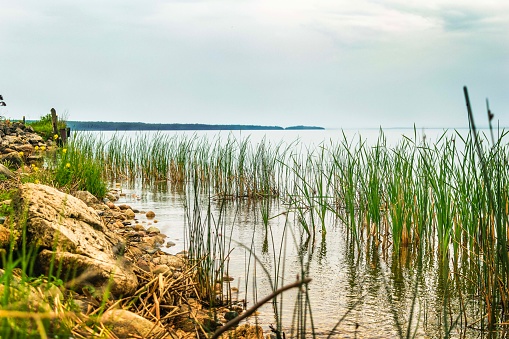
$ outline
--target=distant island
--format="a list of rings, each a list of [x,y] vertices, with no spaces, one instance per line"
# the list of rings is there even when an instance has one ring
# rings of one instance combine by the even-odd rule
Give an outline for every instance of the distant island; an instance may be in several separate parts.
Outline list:
[[[323,130],[326,128],[315,126],[292,126],[284,128],[279,126],[242,125],[218,125],[204,124],[156,123],[128,122],[115,122],[93,121],[67,121],[67,126],[76,131],[157,131],[170,130],[174,131],[195,130],[278,130]]]

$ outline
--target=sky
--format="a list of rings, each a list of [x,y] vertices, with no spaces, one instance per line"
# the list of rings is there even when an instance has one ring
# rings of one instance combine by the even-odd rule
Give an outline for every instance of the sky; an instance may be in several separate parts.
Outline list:
[[[0,115],[14,119],[36,119],[48,113],[52,107],[69,120],[100,121],[139,121],[153,123],[243,124],[289,126],[296,125],[314,125],[333,128],[449,127],[469,126],[462,86],[468,86],[476,123],[486,125],[486,97],[498,124],[509,127],[509,1],[503,0],[269,0],[107,0],[0,0],[0,93],[8,106],[0,108]]]

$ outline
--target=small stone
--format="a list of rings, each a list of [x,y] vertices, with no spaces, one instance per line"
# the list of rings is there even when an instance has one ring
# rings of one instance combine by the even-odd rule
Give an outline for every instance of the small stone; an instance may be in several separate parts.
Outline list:
[[[234,319],[235,318],[239,315],[236,311],[229,311],[224,314],[224,318],[229,321],[230,320]]]
[[[107,199],[112,202],[115,201],[119,200],[118,199],[117,195],[113,194],[115,193],[109,192],[108,192],[105,197],[105,199]]]
[[[174,242],[170,241],[169,240],[166,244],[166,247],[169,248],[176,245]]]
[[[149,219],[151,219],[155,217],[155,213],[153,211],[149,211],[146,213],[146,217]]]
[[[144,229],[143,225],[139,224],[135,224],[133,228],[136,231],[145,231],[145,227]]]
[[[158,223],[158,220],[153,220],[154,223]]]
[[[147,228],[146,232],[148,233],[152,233],[159,234],[160,232],[161,231],[157,228],[152,226],[152,227]]]
[[[125,210],[130,209],[130,206],[129,206],[125,204],[122,204],[117,206],[122,210]]]
[[[160,250],[157,248],[147,248],[146,250],[145,248],[145,252],[147,252],[149,254],[154,254]]]
[[[114,226],[117,228],[124,228],[126,225],[124,223],[117,220],[113,225]]]
[[[124,212],[125,216],[129,219],[134,219],[135,215],[135,213],[130,209],[125,209]]]
[[[149,264],[145,261],[141,259],[135,264],[139,267],[139,268],[147,272],[150,272],[150,268]]]

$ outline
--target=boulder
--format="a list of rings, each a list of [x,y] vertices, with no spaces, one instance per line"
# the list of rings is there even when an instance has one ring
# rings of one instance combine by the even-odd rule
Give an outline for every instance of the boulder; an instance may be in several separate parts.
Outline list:
[[[73,280],[74,287],[79,288],[88,284],[101,289],[108,287],[114,296],[129,295],[135,292],[138,284],[137,279],[130,266],[122,261],[117,259],[113,249],[115,245],[123,240],[120,236],[107,229],[96,212],[79,199],[48,186],[29,183],[22,185],[15,200],[14,208],[19,211],[26,211],[26,232],[28,244],[35,246],[42,250],[38,256],[39,267],[43,273],[48,274],[51,267],[60,267],[63,276]]]

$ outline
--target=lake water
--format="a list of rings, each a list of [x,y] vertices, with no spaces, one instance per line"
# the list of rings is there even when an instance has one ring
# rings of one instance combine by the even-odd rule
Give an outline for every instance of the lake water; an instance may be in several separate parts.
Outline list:
[[[295,219],[296,215],[287,212],[287,206],[274,202],[270,208],[270,220],[266,229],[260,214],[260,206],[242,200],[228,203],[224,216],[220,237],[231,239],[230,247],[229,274],[235,279],[231,284],[239,289],[238,299],[247,299],[248,307],[271,292],[269,281],[278,277],[280,285],[294,282],[304,266],[309,266],[308,275],[313,279],[309,286],[312,317],[317,337],[348,338],[398,338],[400,329],[405,337],[411,310],[414,310],[412,330],[417,327],[416,338],[443,338],[444,319],[442,302],[447,292],[440,274],[440,266],[431,254],[423,259],[422,277],[419,281],[419,292],[415,294],[416,253],[402,251],[397,255],[384,256],[378,248],[367,242],[358,246],[349,238],[344,226],[332,217],[328,219],[326,236],[322,237],[319,232],[315,238],[308,239]],[[122,191],[127,194],[118,201],[143,210],[153,210],[159,223],[155,225],[177,245],[164,250],[170,253],[177,253],[186,249],[186,229],[188,221],[184,208],[186,200],[184,196],[168,188],[165,183],[144,189],[140,182],[130,187],[122,182]],[[211,138],[234,136],[240,139],[249,137],[254,144],[265,138],[276,143],[282,140],[288,143],[298,140],[307,147],[314,147],[324,142],[343,140],[343,135],[355,144],[360,136],[369,144],[375,144],[379,136],[379,130],[334,130],[314,131],[285,131],[187,132],[162,132],[172,134],[205,135]],[[388,145],[398,144],[403,135],[420,140],[425,136],[428,142],[433,142],[443,134],[443,130],[416,130],[402,130],[383,130]],[[297,292],[290,290],[284,294],[282,310],[283,328],[289,337],[294,317],[293,313]],[[251,323],[258,322],[267,332],[270,324],[275,324],[272,307],[268,304],[262,308],[257,316],[249,319]],[[453,330],[451,337],[480,337],[480,331],[468,330],[461,334]],[[211,200],[213,214],[218,214],[221,206],[219,201]],[[451,297],[449,306],[454,309],[458,300]],[[134,137],[140,133],[127,132],[128,137]],[[100,133],[107,139],[112,133]],[[331,332],[341,318],[341,323]]]

